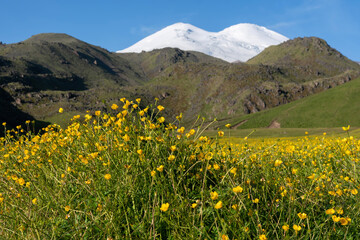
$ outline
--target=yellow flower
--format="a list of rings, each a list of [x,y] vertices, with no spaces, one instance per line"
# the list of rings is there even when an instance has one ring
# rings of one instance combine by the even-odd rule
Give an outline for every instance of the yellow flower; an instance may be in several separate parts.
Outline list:
[[[329,209],[325,211],[327,213],[325,214],[331,215],[335,213],[335,211],[332,207],[331,209]]]
[[[165,109],[162,105],[158,105],[157,108],[159,111],[159,112],[164,110]]]
[[[263,234],[259,236],[259,240],[266,240],[267,238],[265,234]]]
[[[63,111],[63,108],[59,108],[59,113],[63,113],[64,109]]]
[[[213,167],[215,170],[219,170],[220,168],[221,167],[217,164],[214,164]]]
[[[205,159],[209,161],[210,160],[213,158],[213,153],[212,152],[208,152],[205,156]]]
[[[176,145],[175,147],[174,145],[170,147],[171,152],[174,152],[176,149]]]
[[[171,154],[168,158],[169,161],[171,161],[175,159],[175,156]]]
[[[297,174],[298,169],[296,169],[292,168],[292,174]]]
[[[22,186],[23,185],[25,184],[25,180],[22,178],[21,178],[17,180],[18,184]]]
[[[229,237],[227,235],[223,234],[221,237],[221,240],[229,240]]]
[[[339,220],[342,226],[343,225],[348,225],[349,223],[349,221],[345,218],[340,218],[340,220]]]
[[[169,203],[166,203],[162,204],[162,205],[160,209],[161,211],[166,212],[167,211],[169,207]]]
[[[185,129],[186,128],[182,127],[178,129],[177,132],[183,134],[185,130]]]
[[[66,205],[68,206],[64,206],[66,207],[64,208],[66,212],[70,211],[70,209],[71,209],[69,205]]]
[[[225,126],[226,128],[230,128],[231,126],[231,124],[226,124]]]
[[[241,193],[243,190],[243,188],[239,186],[238,186],[234,188],[233,187],[233,192],[237,193]]]
[[[276,160],[274,164],[276,168],[277,167],[279,166],[284,162],[280,160]]]
[[[193,129],[192,128],[189,132],[190,135],[194,135],[196,131]]]
[[[353,195],[357,195],[358,194],[358,190],[357,189],[353,189],[350,191]]]
[[[301,226],[297,225],[294,224],[293,227],[293,229],[297,232],[301,230]]]
[[[196,208],[197,207],[197,203],[193,203],[191,206],[191,208]]]
[[[298,217],[301,219],[306,219],[307,218],[307,214],[305,213],[298,213]]]
[[[122,137],[125,142],[128,142],[130,139],[130,137],[126,134]]]
[[[337,210],[336,208],[336,212],[341,215],[341,214],[345,213],[344,212],[342,208],[338,208]]]
[[[101,112],[102,111],[95,111],[95,116],[100,116]]]
[[[253,200],[252,201],[252,202],[257,204],[258,202],[259,204],[259,199],[257,198]]]
[[[334,222],[339,222],[340,221],[340,217],[335,216],[337,215],[332,215],[332,218]]]
[[[239,207],[237,206],[239,205],[235,204],[231,206],[233,207],[232,208],[235,210]]]
[[[165,119],[164,117],[160,117],[159,119],[158,117],[158,122],[161,123],[162,123],[166,120]]]
[[[156,174],[156,171],[152,170],[154,171],[151,171],[151,175],[153,178]]]
[[[37,198],[34,198],[32,201],[32,202],[35,206],[37,203]]]
[[[157,166],[157,171],[162,172],[164,168],[163,164],[162,166],[161,164],[158,168]]]
[[[344,131],[348,131],[350,129],[350,125],[346,126],[348,127],[342,127],[342,128]]]
[[[110,174],[106,174],[105,173],[104,178],[107,180],[111,179],[111,175]]]
[[[115,110],[119,107],[118,106],[117,104],[112,104],[111,109]]]
[[[218,136],[220,137],[224,136],[224,132],[222,131],[218,131]]]
[[[218,194],[215,190],[214,192],[210,192],[211,199],[214,200],[218,199]]]
[[[286,224],[282,226],[282,228],[284,231],[288,231],[289,229],[289,225]]]
[[[217,209],[221,209],[223,206],[223,205],[222,201],[220,201],[214,206],[216,210]]]
[[[137,98],[135,101],[138,103],[142,102],[141,101],[141,98]]]

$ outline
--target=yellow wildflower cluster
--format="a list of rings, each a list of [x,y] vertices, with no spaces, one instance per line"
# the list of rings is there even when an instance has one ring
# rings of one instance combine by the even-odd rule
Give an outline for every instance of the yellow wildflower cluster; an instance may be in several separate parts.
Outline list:
[[[39,134],[21,133],[21,126],[14,130],[9,130],[1,140],[0,151],[0,219],[2,226],[2,234],[5,239],[64,238],[124,239],[165,238],[169,236],[179,239],[273,239],[297,237],[319,239],[324,236],[335,239],[342,239],[360,232],[358,211],[359,207],[358,194],[360,186],[360,142],[353,137],[335,138],[324,136],[306,136],[295,139],[240,139],[230,144],[223,131],[218,130],[215,138],[200,135],[202,130],[198,128],[186,128],[180,125],[181,114],[171,124],[162,114],[166,108],[162,106],[142,107],[140,98],[133,101],[123,98],[118,105],[113,103],[107,111],[93,111],[82,117],[77,115],[65,130],[55,124],[47,127]],[[231,125],[226,126],[230,132]],[[348,133],[349,127],[343,129]]]

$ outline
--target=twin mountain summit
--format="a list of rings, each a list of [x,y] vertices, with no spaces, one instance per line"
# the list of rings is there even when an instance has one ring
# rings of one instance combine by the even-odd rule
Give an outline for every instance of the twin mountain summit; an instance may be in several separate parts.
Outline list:
[[[14,127],[28,120],[36,120],[38,127],[50,123],[65,124],[73,115],[100,110],[105,111],[122,97],[133,99],[140,97],[142,107],[152,103],[156,97],[166,107],[165,114],[169,122],[182,111],[185,125],[193,123],[200,114],[207,122],[217,118],[220,126],[225,121],[240,128],[257,127],[267,127],[276,121],[280,127],[318,127],[318,123],[325,127],[336,127],[347,124],[360,125],[355,112],[360,110],[352,107],[360,94],[360,64],[350,60],[328,45],[325,40],[314,37],[297,38],[290,40],[281,34],[253,24],[238,24],[217,32],[208,32],[186,23],[178,23],[167,27],[147,37],[126,49],[114,53],[64,34],[49,33],[35,35],[24,41],[12,44],[0,43],[0,122],[7,122],[8,127]],[[338,109],[346,112],[329,120],[328,111]],[[302,114],[295,122],[290,120],[301,108]],[[64,114],[57,113],[60,107],[64,109]],[[290,108],[295,113],[290,114]]]

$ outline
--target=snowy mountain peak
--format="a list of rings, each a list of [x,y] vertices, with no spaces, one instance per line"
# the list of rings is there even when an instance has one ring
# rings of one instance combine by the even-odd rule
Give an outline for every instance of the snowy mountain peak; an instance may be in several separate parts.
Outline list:
[[[159,31],[143,39],[130,47],[120,51],[116,51],[119,53],[130,52],[150,51],[155,49],[159,49],[167,47],[179,48],[183,50],[198,51],[224,60],[229,62],[240,61],[246,61],[259,53],[267,47],[271,45],[276,45],[289,39],[284,36],[268,29],[254,24],[244,23],[231,26],[219,32],[209,32],[187,23],[182,23],[180,22],[166,27]]]

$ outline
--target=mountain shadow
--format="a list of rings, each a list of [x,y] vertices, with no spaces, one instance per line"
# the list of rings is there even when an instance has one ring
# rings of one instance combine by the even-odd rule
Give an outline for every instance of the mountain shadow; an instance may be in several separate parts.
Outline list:
[[[25,121],[29,120],[31,121],[35,121],[35,123],[34,130],[32,126],[30,130],[37,132],[42,128],[50,124],[49,122],[40,121],[36,120],[30,115],[24,112],[17,108],[15,104],[16,100],[11,97],[5,90],[0,87],[0,122],[1,124],[5,122],[6,122],[6,129],[13,129],[17,127],[15,126],[21,125],[25,126]],[[2,137],[4,134],[4,128],[3,125],[0,129],[0,133]]]

